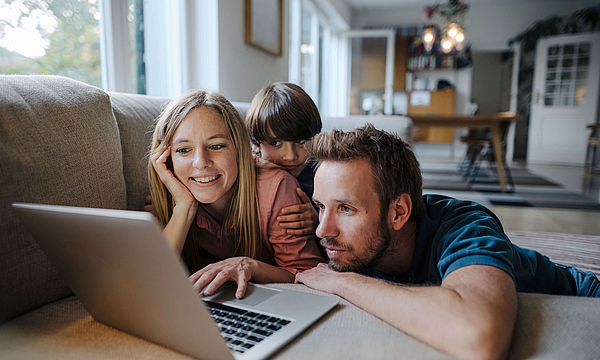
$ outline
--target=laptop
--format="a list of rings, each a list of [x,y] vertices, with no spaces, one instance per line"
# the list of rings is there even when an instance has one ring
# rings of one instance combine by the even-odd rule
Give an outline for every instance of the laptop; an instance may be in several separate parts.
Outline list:
[[[244,299],[236,299],[234,295],[236,284],[232,283],[210,296],[199,295],[193,290],[187,269],[162,234],[162,227],[152,214],[145,212],[31,204],[13,203],[13,208],[51,261],[93,318],[104,324],[195,357],[206,359],[261,359],[267,357],[300,334],[337,304],[338,298],[253,284],[249,284]]]

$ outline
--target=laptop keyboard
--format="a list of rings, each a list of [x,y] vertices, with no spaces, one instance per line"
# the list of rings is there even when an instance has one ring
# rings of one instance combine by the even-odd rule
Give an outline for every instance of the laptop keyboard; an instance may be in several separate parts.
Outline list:
[[[242,353],[251,348],[263,340],[290,323],[290,321],[280,318],[237,308],[210,301],[205,302],[230,349],[237,352]]]

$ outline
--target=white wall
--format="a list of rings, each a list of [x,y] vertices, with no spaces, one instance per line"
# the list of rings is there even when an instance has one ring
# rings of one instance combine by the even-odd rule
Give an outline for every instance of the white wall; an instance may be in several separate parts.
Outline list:
[[[553,15],[566,16],[586,6],[597,5],[598,1],[547,0],[533,1],[514,2],[500,1],[485,3],[469,3],[468,22],[465,26],[467,42],[472,44],[472,51],[499,51],[508,49],[507,41],[530,26],[534,22]],[[407,7],[401,10],[389,11],[373,10],[359,11],[354,13],[353,20],[353,28],[359,29],[365,26],[387,26],[420,25],[425,23],[421,15],[424,6],[419,5],[414,7]]]
[[[288,44],[289,40],[288,31],[289,14],[287,1],[283,1],[283,56],[277,57],[245,43],[244,38],[244,0],[227,0],[218,2],[219,56],[219,91],[231,101],[239,101],[250,102],[258,90],[273,82],[288,80]]]

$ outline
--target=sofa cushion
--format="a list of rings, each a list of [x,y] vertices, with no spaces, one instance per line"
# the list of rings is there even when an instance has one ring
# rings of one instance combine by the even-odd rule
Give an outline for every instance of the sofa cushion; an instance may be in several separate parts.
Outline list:
[[[43,307],[5,324],[0,327],[0,358],[18,360],[46,358],[59,359],[192,359],[187,356],[101,324],[91,318],[79,301],[72,297]],[[598,359],[600,339],[600,305],[597,299],[562,296],[519,293],[518,297],[519,307],[515,329],[507,359]],[[339,305],[301,335],[276,353],[271,359],[452,359],[447,355],[443,354],[387,324],[345,300],[341,298]],[[299,284],[273,284],[269,286],[334,296],[315,291]]]
[[[154,121],[170,100],[168,99],[148,96],[113,92],[108,92],[119,129],[123,158],[123,171],[127,193],[127,210],[140,210],[145,204],[145,196],[150,195],[150,191],[147,173],[148,165],[147,153],[151,142]]]
[[[244,102],[238,102],[232,101],[231,103],[236,109],[239,113],[242,119],[246,119],[245,118],[250,106],[250,103]]]
[[[64,297],[71,293],[12,210],[11,203],[21,202],[122,209],[126,207],[125,186],[119,133],[112,111],[108,95],[100,89],[64,77],[1,75],[0,80],[0,157],[2,161],[2,170],[0,174],[0,245],[0,323],[35,308]]]

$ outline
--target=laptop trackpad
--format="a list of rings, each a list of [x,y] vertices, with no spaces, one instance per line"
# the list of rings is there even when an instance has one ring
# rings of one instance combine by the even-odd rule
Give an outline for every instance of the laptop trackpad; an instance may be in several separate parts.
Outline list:
[[[238,300],[235,296],[235,292],[237,288],[237,284],[234,282],[226,282],[214,295],[208,296],[203,296],[203,300],[208,300],[221,303],[226,301],[235,304],[242,304],[248,306],[255,306],[272,297],[278,294],[280,291],[275,289],[253,286],[253,284],[248,284],[244,297]]]

